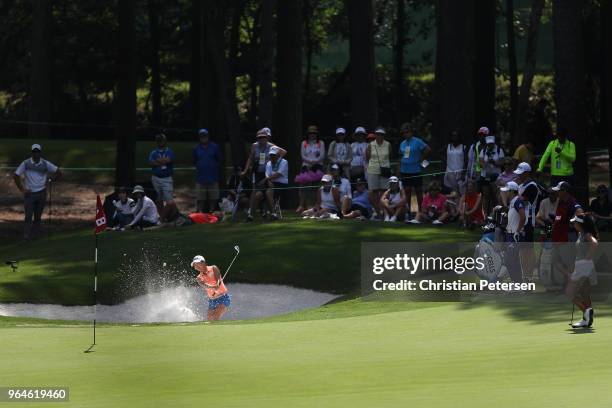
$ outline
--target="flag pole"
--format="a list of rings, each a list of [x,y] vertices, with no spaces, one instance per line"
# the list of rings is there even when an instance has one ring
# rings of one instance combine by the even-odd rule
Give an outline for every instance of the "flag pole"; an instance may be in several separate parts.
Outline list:
[[[93,293],[94,307],[93,330],[93,345],[96,345],[96,334],[97,300],[97,288],[98,256],[98,235],[96,232],[95,237],[95,248],[94,271],[94,286]]]
[[[107,223],[102,203],[99,195],[97,195],[96,212],[96,219],[95,217],[96,228],[94,232],[95,237],[94,258],[94,271],[93,294],[93,343],[86,352],[91,352],[96,343],[97,298],[98,263],[98,234],[106,229]]]

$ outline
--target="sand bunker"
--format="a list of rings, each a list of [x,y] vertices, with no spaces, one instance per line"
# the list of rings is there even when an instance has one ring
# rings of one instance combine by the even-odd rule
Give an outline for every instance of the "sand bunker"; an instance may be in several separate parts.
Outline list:
[[[200,288],[180,286],[136,297],[117,305],[97,305],[96,317],[98,321],[105,322],[140,323],[167,322],[190,322],[206,320],[207,308],[207,301]],[[258,318],[282,314],[323,305],[337,297],[330,294],[278,285],[236,284],[227,285],[232,297],[232,306],[222,320],[237,320]],[[70,320],[93,320],[93,306],[67,306],[44,304],[15,303],[13,304],[0,304],[0,315],[7,316]]]

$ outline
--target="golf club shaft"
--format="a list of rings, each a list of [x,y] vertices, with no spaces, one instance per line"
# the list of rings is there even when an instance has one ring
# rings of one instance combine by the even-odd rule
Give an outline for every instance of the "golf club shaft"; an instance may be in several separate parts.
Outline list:
[[[224,281],[224,280],[231,268],[239,253],[238,251],[232,260],[221,280]]]

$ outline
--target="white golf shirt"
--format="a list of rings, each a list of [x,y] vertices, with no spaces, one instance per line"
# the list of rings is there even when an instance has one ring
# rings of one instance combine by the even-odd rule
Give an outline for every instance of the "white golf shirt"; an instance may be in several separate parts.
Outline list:
[[[58,167],[46,160],[41,158],[37,164],[32,158],[23,161],[18,167],[14,174],[20,177],[24,175],[24,187],[34,193],[45,189],[48,177],[49,174],[53,174],[57,172]]]
[[[154,202],[148,196],[144,196],[142,200],[137,203],[134,212],[134,220],[129,225],[134,225],[142,219],[149,222],[156,224],[159,222],[159,215],[156,207]]]
[[[277,159],[276,167],[270,160],[266,164],[265,173],[266,177],[270,177],[273,173],[279,173],[282,175],[272,180],[274,183],[288,184],[288,161],[282,158]]]

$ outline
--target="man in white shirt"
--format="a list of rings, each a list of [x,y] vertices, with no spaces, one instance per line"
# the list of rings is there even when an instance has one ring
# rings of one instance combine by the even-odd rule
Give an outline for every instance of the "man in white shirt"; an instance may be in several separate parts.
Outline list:
[[[42,215],[46,202],[47,193],[46,191],[47,183],[57,180],[63,175],[57,166],[41,157],[41,153],[42,147],[38,144],[31,145],[31,158],[23,161],[18,167],[13,176],[15,184],[24,195],[25,222],[24,231],[24,239],[29,240],[39,234]]]
[[[288,186],[288,177],[289,169],[287,160],[280,156],[279,148],[275,146],[270,149],[269,156],[270,160],[266,163],[265,174],[265,179],[261,182],[268,187],[265,192],[269,210],[271,208],[271,219],[275,220],[279,217],[275,210],[275,200],[284,197]],[[261,198],[257,198],[258,202]]]
[[[125,227],[129,229],[137,228],[141,229],[152,226],[159,225],[159,216],[157,208],[153,200],[146,196],[143,186],[137,185],[133,189],[132,193],[136,199],[136,205],[133,212],[135,218]]]

